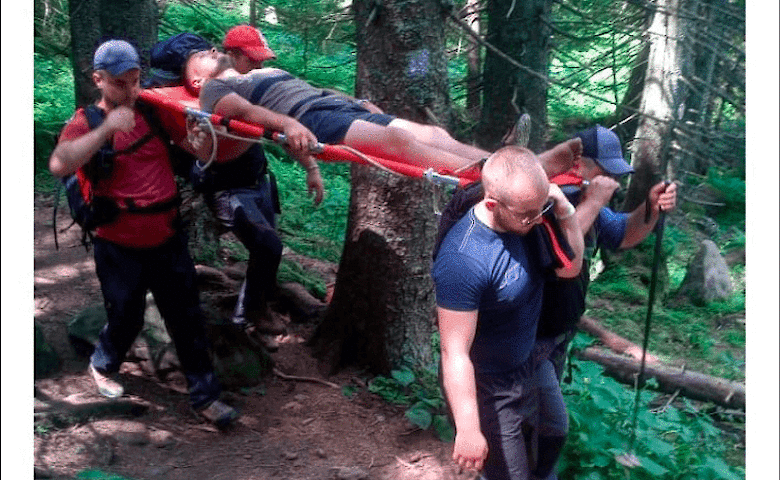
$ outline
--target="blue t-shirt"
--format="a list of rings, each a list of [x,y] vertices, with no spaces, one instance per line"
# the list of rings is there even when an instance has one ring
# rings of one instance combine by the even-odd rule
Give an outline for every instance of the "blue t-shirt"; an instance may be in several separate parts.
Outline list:
[[[470,353],[470,357],[477,372],[494,374],[516,370],[527,360],[534,342],[542,296],[543,278],[537,260],[529,255],[525,238],[517,234],[496,232],[477,219],[473,208],[453,226],[444,239],[433,266],[432,273],[436,288],[437,303],[440,307],[457,311],[479,311],[477,330]]]

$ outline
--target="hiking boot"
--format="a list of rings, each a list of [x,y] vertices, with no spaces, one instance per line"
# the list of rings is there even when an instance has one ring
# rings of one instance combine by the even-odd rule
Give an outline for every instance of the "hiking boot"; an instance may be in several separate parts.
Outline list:
[[[124,392],[123,386],[111,375],[105,374],[99,371],[90,363],[89,368],[89,372],[95,383],[100,394],[108,398],[117,398],[122,396]]]
[[[239,413],[235,409],[219,400],[215,400],[206,407],[196,411],[199,415],[221,429],[229,426],[239,417]]]
[[[530,139],[531,125],[531,119],[529,114],[525,113],[519,116],[517,121],[511,130],[503,137],[502,142],[503,146],[514,145],[522,147],[526,147]]]

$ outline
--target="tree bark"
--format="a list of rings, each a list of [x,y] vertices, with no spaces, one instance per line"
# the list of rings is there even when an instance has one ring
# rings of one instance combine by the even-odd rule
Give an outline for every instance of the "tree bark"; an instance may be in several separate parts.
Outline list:
[[[91,78],[94,51],[103,41],[111,39],[124,39],[135,46],[141,57],[142,72],[149,66],[149,51],[157,39],[157,24],[158,14],[157,5],[154,0],[70,0],[71,49],[77,107],[84,106],[95,101],[99,96]]]
[[[547,115],[546,103],[547,87],[545,82],[524,70],[509,65],[492,51],[487,50],[483,70],[483,101],[481,121],[477,128],[479,145],[491,151],[499,147],[502,137],[512,126],[520,113],[528,113],[533,120],[529,148],[540,152],[545,146]],[[488,0],[486,41],[532,70],[547,77],[551,31],[548,26],[551,8],[549,0],[530,0],[521,2],[512,0]]]
[[[680,0],[656,0],[654,13],[648,32],[649,52],[640,112],[641,116],[631,149],[632,153],[631,163],[635,171],[630,181],[623,209],[630,212],[644,201],[651,186],[657,183],[662,178],[670,179],[670,162],[665,160],[669,154],[677,108],[682,96],[678,94],[678,85],[682,68],[678,42],[678,11]]]
[[[384,373],[406,361],[413,364],[430,365],[432,361],[431,336],[435,330],[433,311],[435,297],[429,271],[431,254],[437,226],[432,204],[430,186],[418,180],[395,176],[369,167],[353,165],[351,198],[345,243],[332,300],[323,320],[310,341],[316,355],[324,361],[325,368],[331,372],[350,364],[361,364],[374,373]],[[444,36],[446,12],[436,0],[390,0],[380,3],[362,0],[353,3],[357,34],[357,64],[356,95],[369,99],[389,113],[424,123],[431,113],[438,118],[447,118],[449,105]]]
[[[481,89],[481,46],[472,36],[466,35],[466,41],[468,46],[467,61],[468,76],[467,79],[467,86],[466,107],[467,111],[473,119],[478,119],[480,115],[481,109],[480,95]],[[475,34],[479,35],[481,28],[480,8],[478,0],[468,0],[465,8],[466,14],[465,22],[471,27]]]
[[[728,408],[745,408],[745,387],[742,383],[732,382],[724,379],[661,364],[645,364],[645,379],[653,378],[657,380],[661,390],[668,393],[673,393],[679,390],[681,394],[689,398],[706,401],[710,401]],[[605,367],[608,374],[623,382],[633,385],[640,369],[640,362],[634,359],[611,353],[596,347],[589,347],[577,353],[580,358],[596,362]]]

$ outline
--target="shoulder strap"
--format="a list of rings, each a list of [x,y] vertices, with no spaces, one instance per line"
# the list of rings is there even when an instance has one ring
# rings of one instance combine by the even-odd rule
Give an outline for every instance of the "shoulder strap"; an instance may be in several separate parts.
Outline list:
[[[84,108],[84,112],[89,126],[90,130],[97,128],[102,123],[105,118],[105,112],[101,109],[95,104],[90,104]]]
[[[139,100],[135,103],[137,108],[149,125],[151,130],[155,135],[160,137],[167,145],[170,144],[170,136],[165,128],[163,128],[162,123],[154,107],[145,102]]]
[[[448,203],[445,207],[440,217],[437,235],[432,255],[434,261],[447,233],[470,209],[484,198],[484,188],[481,181],[478,181],[457,189]]]

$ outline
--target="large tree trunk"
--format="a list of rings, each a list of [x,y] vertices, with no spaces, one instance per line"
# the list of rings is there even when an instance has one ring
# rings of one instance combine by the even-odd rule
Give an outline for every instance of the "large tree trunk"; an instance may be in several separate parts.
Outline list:
[[[346,238],[333,298],[325,317],[310,341],[331,372],[348,364],[362,364],[377,373],[383,373],[407,360],[415,364],[429,365],[432,360],[431,336],[435,329],[433,308],[435,297],[429,271],[431,254],[437,223],[433,213],[431,187],[419,180],[394,176],[373,168],[353,165],[350,207]],[[425,122],[430,114],[441,119],[447,115],[449,108],[444,41],[445,12],[436,0],[389,0],[379,3],[363,0],[353,4],[357,30],[357,65],[356,96],[368,98],[388,112],[410,120]]]
[[[477,129],[479,144],[490,151],[498,147],[503,136],[514,123],[520,113],[528,113],[533,120],[529,146],[533,151],[541,151],[545,145],[547,114],[546,106],[547,83],[537,75],[547,76],[551,31],[549,25],[550,9],[550,0],[488,0],[487,17],[488,26],[486,40],[491,44],[537,74],[514,67],[488,48],[486,53],[483,74],[483,105],[481,121]]]
[[[632,165],[636,172],[631,179],[623,209],[630,212],[645,200],[648,190],[663,177],[670,179],[671,163],[666,161],[669,155],[677,107],[682,95],[677,94],[681,70],[681,63],[678,32],[678,12],[680,0],[656,0],[652,20],[647,34],[650,46],[640,112],[641,118],[632,146]],[[668,171],[661,171],[666,166]]]
[[[98,93],[91,79],[93,52],[103,41],[114,38],[126,40],[135,46],[141,56],[143,69],[148,68],[150,48],[157,39],[157,25],[158,13],[156,0],[70,0],[70,13],[72,56],[76,97],[76,106],[84,106],[98,99]]]

